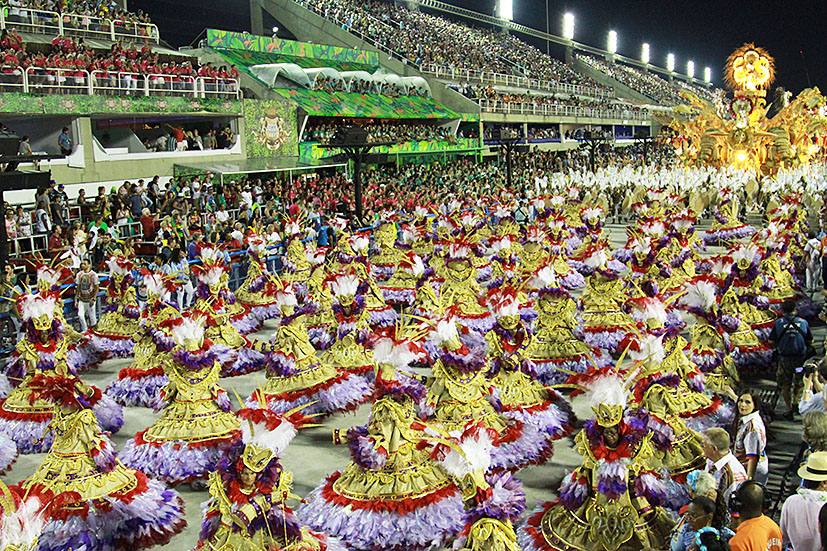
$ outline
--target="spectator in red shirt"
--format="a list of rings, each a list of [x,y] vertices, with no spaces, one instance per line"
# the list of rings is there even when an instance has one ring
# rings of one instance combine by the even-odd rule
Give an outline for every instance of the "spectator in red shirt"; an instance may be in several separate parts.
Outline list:
[[[52,256],[56,256],[65,249],[62,236],[62,226],[55,224],[52,232],[48,240],[48,251]]]

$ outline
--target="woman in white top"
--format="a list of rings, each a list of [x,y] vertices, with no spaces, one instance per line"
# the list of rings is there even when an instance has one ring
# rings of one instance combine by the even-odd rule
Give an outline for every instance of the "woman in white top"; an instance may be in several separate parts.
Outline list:
[[[754,480],[762,484],[766,484],[768,476],[768,458],[766,452],[767,441],[765,424],[760,415],[760,399],[750,390],[746,390],[740,394],[737,402],[736,433],[734,441],[734,454],[744,466],[748,479]]]

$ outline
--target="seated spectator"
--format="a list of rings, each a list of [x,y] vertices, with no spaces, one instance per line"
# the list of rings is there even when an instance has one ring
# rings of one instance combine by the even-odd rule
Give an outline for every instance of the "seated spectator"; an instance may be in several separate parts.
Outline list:
[[[66,249],[63,239],[63,235],[62,226],[56,225],[50,235],[48,241],[48,251],[53,258]]]

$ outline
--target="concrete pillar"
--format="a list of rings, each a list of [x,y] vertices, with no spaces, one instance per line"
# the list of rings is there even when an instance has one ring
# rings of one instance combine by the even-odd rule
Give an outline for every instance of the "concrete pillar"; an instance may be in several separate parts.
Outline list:
[[[263,36],[264,35],[262,10],[260,0],[249,0],[250,4],[250,32],[255,35]]]
[[[573,51],[573,47],[569,45],[565,47],[565,63],[569,65],[573,65],[574,61]]]

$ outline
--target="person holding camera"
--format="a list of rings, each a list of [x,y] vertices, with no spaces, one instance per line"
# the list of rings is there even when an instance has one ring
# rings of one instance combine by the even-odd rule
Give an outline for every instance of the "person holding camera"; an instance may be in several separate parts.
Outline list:
[[[810,366],[805,366],[804,376],[802,381],[803,389],[800,401],[798,407],[801,416],[810,411],[827,411],[827,401],[824,397],[823,386],[827,380],[827,356],[819,362],[817,368],[814,369]]]
[[[795,315],[796,303],[792,300],[787,300],[782,303],[783,315],[775,321],[769,339],[774,342],[778,360],[777,375],[777,385],[787,408],[784,419],[793,420],[797,407],[793,405],[793,386],[799,386],[799,380],[796,376],[796,370],[801,367],[808,357],[813,355],[812,343],[813,337],[807,321]]]

